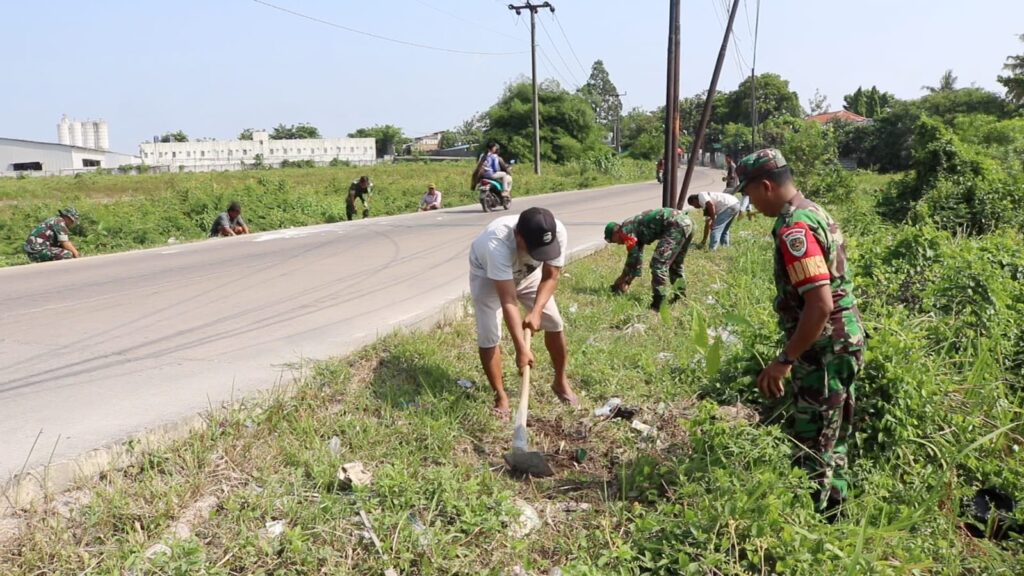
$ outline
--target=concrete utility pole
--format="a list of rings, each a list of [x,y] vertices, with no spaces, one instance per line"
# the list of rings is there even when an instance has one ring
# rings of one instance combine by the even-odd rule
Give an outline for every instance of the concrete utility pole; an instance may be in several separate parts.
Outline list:
[[[539,10],[547,8],[554,14],[555,7],[546,1],[542,4],[533,4],[528,1],[522,5],[508,5],[508,9],[515,11],[516,15],[521,15],[522,10],[530,10],[531,36],[531,51],[533,98],[533,124],[534,146],[534,175],[540,175],[540,142],[539,119],[539,101],[537,76],[536,41],[536,15]]]
[[[616,151],[616,153],[621,154],[621,136],[620,127],[622,115],[621,104],[621,99],[619,112],[616,117],[613,135],[613,139]],[[620,98],[629,94],[625,92],[623,93],[618,93],[616,96]]]
[[[716,93],[719,78],[725,57],[733,25],[739,6],[740,0],[734,0],[731,8],[722,43],[707,95],[700,122],[693,144],[682,186],[676,204],[676,209],[682,209],[684,201],[687,195],[689,185],[695,165],[696,156],[692,153],[699,150],[703,153],[702,147],[708,122],[710,117],[712,104]]]
[[[751,141],[751,153],[758,150],[757,141],[757,133],[758,117],[756,84],[757,86],[756,67],[757,49],[759,29],[760,0],[757,1],[753,47],[751,78],[751,114],[752,118],[751,123],[752,130]]]
[[[679,68],[680,0],[670,0],[668,45],[667,50],[666,93],[664,144],[664,162],[662,200],[662,207],[672,207],[674,203],[674,196],[676,189],[678,166],[678,158],[676,152],[678,148],[679,124]]]

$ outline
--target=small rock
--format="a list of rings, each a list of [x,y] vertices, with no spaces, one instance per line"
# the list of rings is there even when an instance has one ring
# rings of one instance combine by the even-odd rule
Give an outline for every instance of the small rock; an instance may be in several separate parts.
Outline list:
[[[578,306],[575,302],[569,306],[568,311],[571,313],[576,313],[578,310]]]
[[[368,486],[372,481],[372,474],[366,470],[361,462],[353,462],[342,465],[339,469],[337,475],[338,479],[346,483],[350,486],[355,487]]]
[[[171,555],[172,551],[169,547],[162,543],[158,543],[151,546],[144,552],[144,556],[148,559],[153,559],[158,556],[163,555]]]
[[[611,415],[620,404],[621,406],[621,399],[617,397],[613,397],[608,400],[605,405],[594,410],[594,415],[597,417],[605,417]]]
[[[655,428],[649,425],[643,423],[638,420],[632,420],[631,427],[635,430],[639,431],[643,437],[654,435],[656,432]]]
[[[328,442],[328,448],[330,452],[334,455],[340,454],[341,450],[341,443],[340,438],[336,436],[332,436]]]
[[[465,379],[458,379],[456,382],[457,385],[465,390],[470,390],[475,386],[475,382]]]
[[[713,305],[717,303],[717,301],[714,296],[708,295],[705,300],[706,304],[711,305]]]
[[[637,323],[633,323],[625,327],[624,333],[628,335],[644,335],[647,327],[643,324]]]
[[[665,402],[660,402],[656,408],[656,412],[660,417],[666,414],[668,410],[668,404]]]
[[[522,538],[542,526],[539,515],[534,507],[524,501],[518,499],[513,502],[520,511],[520,516],[514,521],[510,527],[510,531],[515,538]]]
[[[286,525],[284,520],[277,520],[273,521],[269,521],[265,523],[265,528],[260,531],[260,535],[266,538],[273,539],[278,537],[284,532]]]

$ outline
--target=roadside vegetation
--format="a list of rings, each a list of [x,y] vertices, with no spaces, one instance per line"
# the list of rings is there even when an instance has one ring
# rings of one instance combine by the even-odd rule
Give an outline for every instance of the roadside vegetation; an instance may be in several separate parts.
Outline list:
[[[1017,231],[960,237],[932,227],[890,223],[876,211],[893,179],[865,174],[854,178],[850,196],[822,198],[843,223],[858,281],[858,294],[872,339],[858,391],[857,439],[854,449],[854,496],[841,521],[829,526],[811,507],[808,479],[789,462],[792,441],[782,432],[789,405],[763,402],[753,383],[763,361],[776,353],[779,339],[772,309],[770,221],[739,221],[733,247],[713,253],[695,249],[686,262],[688,297],[661,317],[646,311],[647,278],[624,297],[613,297],[607,287],[622,266],[622,249],[609,249],[569,266],[558,296],[569,326],[571,376],[584,396],[584,410],[560,406],[546,390],[551,368],[539,362],[530,438],[556,468],[557,476],[540,481],[512,478],[501,465],[512,429],[490,417],[490,395],[476,357],[471,317],[418,334],[390,336],[352,357],[295,367],[302,383],[293,395],[212,416],[208,428],[179,444],[144,456],[137,465],[107,475],[24,517],[25,527],[0,555],[0,572],[13,574],[133,571],[137,574],[233,574],[380,573],[391,566],[403,574],[505,574],[518,565],[536,575],[557,566],[566,574],[1018,574],[1024,571],[1024,543],[970,537],[964,527],[971,515],[965,504],[979,488],[994,486],[1016,495],[1024,494],[1021,332],[1024,321],[1024,260]],[[657,432],[645,436],[625,420],[596,418],[591,411],[616,396]],[[338,467],[357,460],[373,474],[369,485],[353,487],[338,479]],[[537,513],[538,525],[521,520],[524,501]],[[359,513],[365,513],[381,546],[376,546]],[[467,391],[455,383],[461,377],[478,383]]]
[[[205,238],[213,219],[234,199],[242,204],[244,218],[254,232],[339,221],[345,218],[345,200],[349,183],[366,173],[375,184],[371,202],[372,217],[414,212],[428,184],[433,183],[443,192],[445,206],[474,205],[479,201],[469,187],[472,162],[448,162],[435,164],[419,163],[383,164],[367,167],[290,168],[239,172],[125,175],[90,174],[73,177],[0,179],[0,266],[28,263],[20,247],[35,225],[65,205],[74,205],[82,215],[82,221],[72,232],[75,244],[85,256],[138,249]],[[542,178],[534,176],[530,165],[521,165],[514,172],[516,197],[652,179],[653,167],[647,163],[607,156],[572,161],[561,165],[544,164]]]

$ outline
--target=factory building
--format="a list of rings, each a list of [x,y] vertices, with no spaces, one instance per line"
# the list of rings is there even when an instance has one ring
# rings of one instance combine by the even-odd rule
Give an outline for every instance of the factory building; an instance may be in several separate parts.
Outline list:
[[[109,129],[107,124],[104,120],[95,121],[91,120],[83,121],[71,120],[65,114],[57,125],[58,133],[58,144],[102,150],[109,150]]]
[[[326,165],[335,160],[343,161],[358,165],[371,164],[376,160],[376,144],[374,138],[343,138],[287,140],[271,140],[267,131],[254,131],[252,140],[205,141],[189,142],[148,142],[140,144],[140,155],[143,163],[152,166],[166,166],[172,171],[227,171],[244,169],[260,163],[269,166],[278,166],[284,161],[310,160],[319,165]]]
[[[69,175],[81,172],[91,172],[99,168],[114,169],[124,165],[140,164],[140,157],[89,147],[6,138],[0,138],[0,176],[15,176],[21,174],[35,176]]]

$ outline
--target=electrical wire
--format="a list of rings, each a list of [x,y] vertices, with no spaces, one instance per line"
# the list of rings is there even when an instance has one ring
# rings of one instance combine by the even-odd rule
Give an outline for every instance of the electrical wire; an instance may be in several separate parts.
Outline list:
[[[506,33],[467,19],[459,15],[434,6],[422,0],[415,0],[416,2],[425,7],[465,23],[473,26],[478,29],[483,29],[488,31],[514,40],[520,41],[524,38],[510,35]]]
[[[580,84],[566,61],[548,31],[542,19],[538,19],[541,25],[541,28],[545,35],[548,39],[558,58],[560,60],[569,76],[573,81],[574,89],[579,89]]]
[[[557,13],[553,13],[552,15],[561,32],[564,39],[569,47],[570,51],[581,71],[584,75],[588,75],[589,73],[585,66],[583,65],[567,35],[558,18]]]
[[[387,37],[377,34],[360,30],[312,16],[282,7],[263,0],[251,0],[255,3],[301,18],[335,28],[376,39],[407,46],[429,50],[449,53],[469,55],[502,56],[521,55],[526,51],[510,52],[488,52],[454,49],[434,46]]]
[[[538,52],[547,64],[548,71],[564,85],[562,86],[571,87],[575,85],[564,77],[544,50],[540,44],[538,44],[537,49]],[[573,89],[578,91],[578,85]]]

